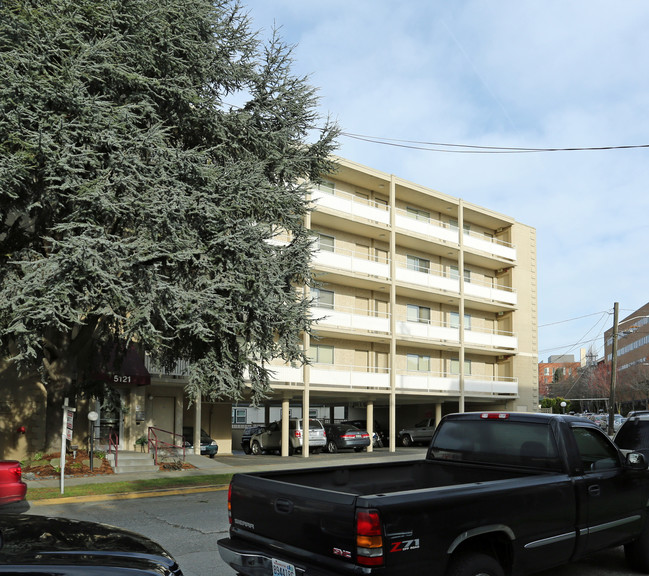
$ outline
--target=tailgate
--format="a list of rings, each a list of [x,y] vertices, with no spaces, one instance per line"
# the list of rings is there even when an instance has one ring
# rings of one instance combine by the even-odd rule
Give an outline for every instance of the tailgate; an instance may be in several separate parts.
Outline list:
[[[282,550],[296,548],[295,552],[299,556],[301,550],[331,558],[339,559],[355,555],[355,495],[347,493],[293,484],[285,481],[278,481],[251,474],[235,474],[231,484],[231,532],[239,537],[270,545],[278,541],[283,543]]]

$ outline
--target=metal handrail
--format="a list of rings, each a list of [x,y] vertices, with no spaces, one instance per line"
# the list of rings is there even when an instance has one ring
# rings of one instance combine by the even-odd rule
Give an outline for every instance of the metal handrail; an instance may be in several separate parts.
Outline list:
[[[116,431],[111,428],[109,432],[108,441],[108,454],[112,453],[113,445],[115,452],[115,462],[114,466],[117,467],[118,463],[118,449],[119,437]]]
[[[182,460],[185,461],[185,441],[183,435],[179,434],[159,428],[153,427],[148,427],[148,436],[147,449],[150,454],[153,450],[155,466],[159,464],[158,459],[158,453],[161,448],[174,448],[172,449],[182,448]],[[158,432],[160,432],[171,436],[174,442],[175,443],[166,442],[158,438]],[[180,438],[180,443],[176,445],[176,438]]]

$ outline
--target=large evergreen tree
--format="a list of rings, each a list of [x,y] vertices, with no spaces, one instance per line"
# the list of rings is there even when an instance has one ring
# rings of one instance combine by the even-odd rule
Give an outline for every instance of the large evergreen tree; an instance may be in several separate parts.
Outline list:
[[[267,43],[260,43],[243,8],[236,2],[221,0],[0,0],[0,342],[3,354],[22,367],[38,366],[48,389],[48,401],[57,409],[73,384],[87,387],[93,351],[114,347],[123,352],[132,342],[168,367],[180,358],[191,362],[190,393],[200,390],[207,399],[240,398],[247,373],[257,400],[268,390],[268,362],[274,358],[302,362],[298,333],[309,328],[307,305],[299,287],[309,281],[310,238],[305,227],[305,181],[315,181],[333,169],[330,159],[338,128],[316,114],[317,94],[307,79],[292,74],[291,49],[276,35]],[[290,243],[271,242],[278,231],[287,231]]]

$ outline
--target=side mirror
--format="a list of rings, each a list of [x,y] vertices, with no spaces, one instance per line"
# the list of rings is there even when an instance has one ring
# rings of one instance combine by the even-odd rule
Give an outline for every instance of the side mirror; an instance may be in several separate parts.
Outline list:
[[[636,470],[643,470],[647,469],[647,463],[643,454],[638,452],[631,452],[626,455],[625,461],[626,467]]]

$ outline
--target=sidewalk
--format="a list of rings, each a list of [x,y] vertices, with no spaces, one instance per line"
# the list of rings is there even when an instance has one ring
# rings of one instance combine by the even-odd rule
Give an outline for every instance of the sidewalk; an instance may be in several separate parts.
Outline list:
[[[241,452],[230,455],[217,456],[213,458],[192,454],[186,454],[186,461],[194,466],[194,469],[174,471],[156,471],[148,473],[140,473],[104,474],[92,476],[76,477],[64,477],[64,487],[93,484],[100,484],[160,478],[179,478],[193,476],[227,474],[273,470],[282,470],[326,466],[372,463],[420,459],[425,457],[426,448],[397,448],[397,452],[390,452],[386,447],[369,452],[343,452],[335,454],[312,454],[307,457],[300,455],[285,457],[274,455],[246,455]],[[60,487],[60,477],[44,479],[23,479],[28,486],[27,499],[29,499],[29,488]]]

